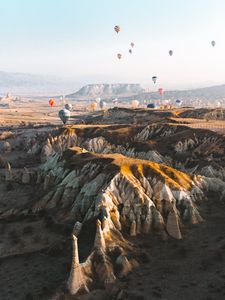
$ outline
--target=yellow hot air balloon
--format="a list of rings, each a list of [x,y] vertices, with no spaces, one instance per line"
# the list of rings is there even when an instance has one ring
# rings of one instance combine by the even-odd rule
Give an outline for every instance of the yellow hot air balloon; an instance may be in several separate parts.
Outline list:
[[[96,102],[92,102],[90,106],[91,110],[95,111],[97,108],[97,103]]]

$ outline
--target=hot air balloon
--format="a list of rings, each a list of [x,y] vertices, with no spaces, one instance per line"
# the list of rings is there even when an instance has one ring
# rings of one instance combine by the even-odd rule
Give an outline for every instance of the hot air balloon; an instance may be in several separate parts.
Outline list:
[[[158,91],[161,96],[164,94],[164,89],[163,88],[159,88]]]
[[[90,106],[91,110],[95,111],[97,108],[97,103],[96,102],[92,102]]]
[[[68,111],[72,111],[73,107],[72,104],[67,103],[66,105],[65,103],[65,109],[70,110]]]
[[[63,124],[67,124],[65,123],[69,120],[70,116],[70,111],[64,108],[65,109],[61,109],[59,112],[59,114],[58,114],[63,123]]]
[[[118,53],[117,56],[118,59],[121,59],[122,58],[122,54],[120,53]]]
[[[114,28],[114,29],[118,35],[118,33],[119,33],[121,29],[120,30],[120,26],[116,25]]]
[[[157,76],[153,76],[152,79],[152,80],[154,83],[155,84],[157,80]]]
[[[181,106],[182,105],[182,101],[178,99],[175,101],[175,102],[177,106]]]
[[[147,105],[147,108],[155,109],[156,107],[157,106],[153,103],[151,103]]]
[[[131,105],[133,109],[136,109],[139,105],[139,101],[137,100],[132,100]]]
[[[136,45],[132,42],[131,41],[130,45],[132,48]]]
[[[100,96],[99,98],[98,96],[95,100],[96,103],[99,104],[101,100]]]
[[[49,102],[49,104],[52,108],[55,104],[55,100],[54,99],[50,99]]]
[[[169,50],[169,55],[172,56],[173,54],[173,50]]]
[[[104,109],[106,105],[106,101],[105,103],[102,99],[99,104],[100,108],[103,109]]]
[[[116,98],[112,100],[112,103],[115,105],[119,104],[118,103],[118,99]]]
[[[132,49],[129,49],[129,53],[132,54]]]
[[[214,48],[216,44],[216,42],[214,41],[212,41],[211,44]]]

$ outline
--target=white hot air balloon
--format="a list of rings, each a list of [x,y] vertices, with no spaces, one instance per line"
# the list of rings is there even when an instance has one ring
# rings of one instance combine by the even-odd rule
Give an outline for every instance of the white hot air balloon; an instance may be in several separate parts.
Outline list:
[[[95,100],[97,104],[99,104],[101,100],[100,96],[99,98],[98,96]]]
[[[70,111],[74,110],[73,109],[73,108],[72,104],[67,103],[66,105],[65,103],[65,109],[66,109]]]
[[[138,108],[139,104],[139,101],[137,100],[132,100],[131,105],[133,109],[134,109]]]
[[[67,122],[70,118],[70,111],[64,108],[65,109],[62,109],[60,110],[58,115],[59,115],[60,118],[63,123],[64,124],[68,123]]]

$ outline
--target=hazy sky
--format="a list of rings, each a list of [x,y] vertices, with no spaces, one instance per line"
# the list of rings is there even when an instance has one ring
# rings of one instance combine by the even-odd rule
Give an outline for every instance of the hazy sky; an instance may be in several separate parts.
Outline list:
[[[225,83],[225,0],[79,0],[9,0],[0,2],[0,70],[6,71],[35,73],[71,77],[76,81],[107,82],[139,82],[152,87],[151,77],[156,74],[159,79],[159,84],[165,88],[180,87],[188,87],[201,84]],[[132,40],[135,44],[133,56],[128,53],[129,45]],[[121,32],[118,36],[113,29],[116,24],[121,25]],[[120,61],[115,57],[118,52],[123,53],[124,58]],[[172,58],[168,54],[169,49],[175,50]],[[212,40],[216,41],[215,49],[210,44]]]

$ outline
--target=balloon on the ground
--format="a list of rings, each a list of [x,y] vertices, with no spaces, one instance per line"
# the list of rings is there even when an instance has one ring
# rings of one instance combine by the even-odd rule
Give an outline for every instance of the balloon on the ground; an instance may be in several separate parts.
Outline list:
[[[49,104],[52,108],[55,104],[55,100],[53,98],[49,100]]]
[[[67,103],[66,105],[65,103],[65,108],[70,111],[72,111],[73,107],[72,104]]]
[[[97,104],[98,103],[99,104],[101,100],[100,96],[99,98],[98,96],[95,100]]]
[[[157,76],[153,76],[152,79],[153,83],[155,84],[157,80]]]
[[[102,99],[99,104],[100,108],[103,109],[106,107],[106,101],[105,103]]]
[[[163,88],[159,88],[158,91],[161,96],[164,94],[164,89]]]
[[[58,114],[61,120],[65,125],[70,118],[70,111],[65,108],[63,110],[62,108],[59,112],[59,114]]]
[[[147,105],[147,108],[155,109],[156,107],[157,106],[153,103],[151,103]]]
[[[177,106],[181,106],[182,105],[182,101],[178,99],[175,101],[175,102]]]
[[[122,58],[122,54],[120,53],[118,53],[117,56],[118,59],[121,59]]]
[[[134,109],[138,107],[139,105],[139,101],[137,100],[132,100],[131,105],[133,109],[134,107]]]
[[[172,56],[173,54],[173,50],[169,50],[169,55]]]
[[[115,30],[117,34],[119,33],[121,29],[119,25],[117,25],[114,27],[114,31]]]
[[[92,102],[90,106],[91,110],[95,111],[97,108],[97,103],[96,102]]]
[[[216,44],[216,42],[214,41],[212,41],[211,44],[214,48]]]

